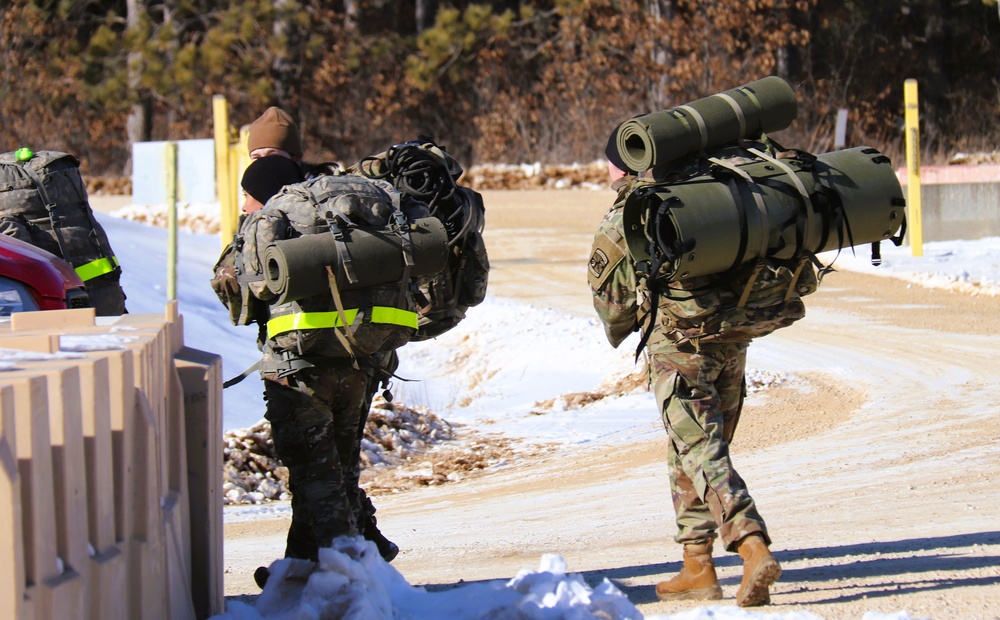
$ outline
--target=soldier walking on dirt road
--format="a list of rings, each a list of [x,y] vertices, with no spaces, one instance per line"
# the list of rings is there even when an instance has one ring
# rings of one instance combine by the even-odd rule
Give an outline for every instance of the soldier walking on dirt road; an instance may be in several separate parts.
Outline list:
[[[672,283],[669,289],[652,295],[645,279],[640,279],[625,242],[622,208],[631,190],[650,181],[626,166],[618,152],[616,128],[606,149],[613,188],[620,194],[596,234],[588,269],[594,304],[610,343],[616,348],[635,330],[645,333],[644,350],[650,381],[668,437],[670,483],[677,524],[676,541],[684,545],[683,566],[678,575],[655,586],[660,600],[722,599],[711,551],[717,538],[721,538],[726,550],[739,552],[745,567],[736,598],[741,608],[770,603],[769,587],[780,577],[781,567],[768,548],[771,538],[747,487],[734,468],[729,451],[746,393],[745,372],[746,352],[752,338],[784,326],[804,316],[804,307],[798,296],[815,290],[816,276],[810,265],[795,276],[783,261],[766,259],[765,277],[753,277],[748,270],[685,279]],[[740,294],[749,287],[749,295],[776,295],[774,303],[764,303],[752,319],[769,324],[760,330],[739,307]]]

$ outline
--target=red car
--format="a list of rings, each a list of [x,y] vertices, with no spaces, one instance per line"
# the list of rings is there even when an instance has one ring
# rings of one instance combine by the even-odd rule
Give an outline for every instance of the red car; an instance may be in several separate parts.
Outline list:
[[[7,316],[15,312],[90,307],[90,302],[82,280],[68,263],[52,254],[30,244],[0,233],[0,316]]]

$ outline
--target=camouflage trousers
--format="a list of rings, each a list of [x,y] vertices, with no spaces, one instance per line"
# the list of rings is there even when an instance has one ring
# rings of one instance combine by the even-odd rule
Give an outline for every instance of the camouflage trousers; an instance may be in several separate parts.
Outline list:
[[[292,495],[292,519],[287,538],[285,557],[316,560],[319,547],[328,547],[336,536],[361,534],[375,510],[360,486],[360,443],[374,392],[378,384],[375,370],[368,368],[337,367],[330,369],[312,369],[300,372],[279,382],[265,379],[266,419],[271,423],[273,440],[279,458],[289,471],[289,484]]]
[[[661,349],[647,355],[651,383],[669,439],[668,463],[672,496],[678,530],[674,540],[681,544],[706,542],[720,536],[727,550],[733,551],[736,543],[749,533],[761,533],[769,543],[766,527],[744,482],[735,470],[729,454],[729,445],[735,432],[745,395],[746,342],[701,347],[700,351],[689,345]]]

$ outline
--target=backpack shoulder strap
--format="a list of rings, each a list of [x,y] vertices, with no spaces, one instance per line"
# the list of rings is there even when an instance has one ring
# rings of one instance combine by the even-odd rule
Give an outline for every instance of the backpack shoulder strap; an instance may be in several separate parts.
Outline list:
[[[60,224],[55,213],[56,204],[50,200],[48,193],[41,177],[35,169],[26,162],[22,162],[22,168],[35,184],[38,190],[44,206],[48,214],[51,226],[63,259],[70,260],[70,256],[67,246],[60,229]]]

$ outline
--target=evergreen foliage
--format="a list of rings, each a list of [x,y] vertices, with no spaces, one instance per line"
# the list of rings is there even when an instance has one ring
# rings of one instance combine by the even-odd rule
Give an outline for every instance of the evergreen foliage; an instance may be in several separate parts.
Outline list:
[[[1000,57],[993,45],[1000,35],[997,1],[967,2],[956,0],[549,0],[216,0],[9,0],[0,5],[0,134],[5,152],[23,145],[77,153],[89,174],[115,174],[127,169],[131,139],[158,140],[212,136],[211,96],[226,95],[234,125],[249,123],[268,105],[280,105],[299,119],[306,139],[307,159],[351,162],[395,142],[429,134],[464,162],[572,162],[598,159],[611,128],[631,116],[681,104],[772,74],[790,81],[800,98],[800,119],[777,139],[788,144],[817,151],[832,150],[837,109],[849,109],[848,145],[870,144],[896,158],[902,155],[903,80],[919,80],[925,162],[941,162],[957,150],[995,150],[1000,133],[994,120],[1000,110]]]

